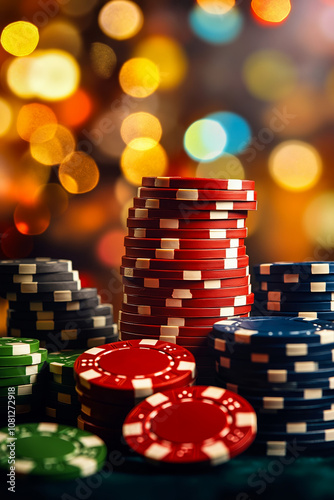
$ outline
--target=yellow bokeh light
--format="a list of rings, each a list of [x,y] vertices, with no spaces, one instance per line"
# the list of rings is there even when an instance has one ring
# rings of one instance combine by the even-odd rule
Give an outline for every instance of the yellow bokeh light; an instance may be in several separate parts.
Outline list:
[[[311,240],[316,243],[324,249],[324,253],[321,253],[317,258],[317,260],[328,260],[332,251],[334,244],[334,191],[326,191],[314,198],[309,204],[305,212],[303,219],[303,224],[307,234]],[[325,253],[327,248],[328,254]]]
[[[179,85],[183,80],[187,71],[187,58],[183,49],[179,43],[171,38],[157,35],[146,38],[137,45],[134,55],[137,57],[144,57],[154,62],[159,69],[160,75],[160,81],[159,88],[166,90],[172,89]]]
[[[287,54],[272,50],[263,50],[252,54],[246,61],[243,70],[244,81],[249,92],[254,96],[262,100],[269,101],[280,99],[288,95],[294,89],[296,81],[296,70],[292,61]]]
[[[51,126],[48,130],[50,134],[48,138],[51,139],[56,131],[57,119],[55,114],[51,108],[43,104],[37,103],[32,103],[23,106],[20,110],[17,119],[17,130],[20,137],[25,140],[29,142],[32,134],[39,128],[45,125],[54,124],[53,130]]]
[[[80,54],[82,49],[82,40],[80,32],[74,24],[66,21],[55,21],[48,24],[42,31],[40,37],[40,43],[39,47],[42,49],[51,49],[55,47],[59,50],[62,50],[68,52],[77,58]]]
[[[110,78],[116,66],[117,60],[116,54],[112,48],[105,44],[98,42],[96,42],[91,45],[90,56],[91,64],[94,71],[99,77],[106,79]]]
[[[7,133],[10,128],[12,121],[13,116],[11,107],[9,105],[4,99],[0,98],[0,137],[4,136]]]
[[[32,69],[32,74],[30,74],[30,86],[38,97],[51,101],[63,99],[70,96],[77,90],[80,80],[80,68],[75,58],[68,53],[60,50],[47,50],[49,51],[38,52],[34,61]]]
[[[35,94],[30,84],[30,76],[33,70],[33,66],[34,58],[33,56],[28,57],[13,59],[8,66],[6,76],[7,83],[10,90],[17,96],[21,98],[33,98]]]
[[[31,23],[24,21],[17,21],[6,26],[1,33],[1,44],[7,52],[15,56],[26,56],[32,53],[38,45],[39,39],[39,35],[38,28]]]
[[[125,93],[137,98],[144,98],[150,95],[156,91],[160,82],[160,75],[159,70],[155,63],[145,58],[132,58],[124,63],[120,71],[119,76],[120,85]]]
[[[163,147],[159,144],[152,148],[142,151],[131,148],[131,142],[125,149],[121,158],[121,169],[126,179],[131,183],[140,186],[143,176],[162,176],[167,172],[168,160],[167,155]]]
[[[101,30],[108,36],[113,39],[122,40],[130,38],[136,35],[142,27],[143,23],[143,13],[137,4],[131,1],[125,0],[114,0],[105,4],[99,13],[98,22]]]
[[[277,146],[271,153],[269,160],[269,170],[272,177],[279,186],[291,191],[303,191],[312,188],[318,181],[322,172],[322,160],[317,150],[312,146],[301,141],[286,141]]]
[[[233,155],[228,154],[224,154],[213,161],[205,162],[200,162],[197,167],[196,172],[196,176],[200,178],[235,179],[245,179],[245,172],[243,166],[241,162],[238,158]]]
[[[121,128],[121,137],[126,144],[130,144],[135,149],[149,149],[155,146],[160,141],[162,133],[162,128],[160,122],[156,117],[149,113],[139,112],[129,115],[123,122]]]
[[[269,23],[280,23],[285,20],[288,16],[291,10],[291,5],[290,0],[252,0],[251,7],[253,11],[260,19]]]
[[[230,10],[235,6],[235,0],[197,0],[198,5],[204,10],[209,13],[212,14],[216,15],[220,15],[224,14]]]
[[[99,170],[93,158],[82,152],[78,151],[72,153],[63,160],[59,168],[59,179],[63,187],[69,192],[75,194],[85,193],[94,189],[98,183],[99,179]]]
[[[32,157],[44,165],[55,165],[61,163],[65,157],[74,151],[75,147],[75,140],[70,130],[61,125],[57,125],[55,129],[55,124],[50,124],[39,128],[34,132],[32,134],[30,138],[30,149]]]

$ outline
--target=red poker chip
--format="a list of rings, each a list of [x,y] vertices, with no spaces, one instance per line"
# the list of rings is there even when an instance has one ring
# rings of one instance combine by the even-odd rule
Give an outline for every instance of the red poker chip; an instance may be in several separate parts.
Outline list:
[[[155,316],[180,318],[213,317],[228,317],[251,312],[251,304],[243,306],[230,306],[214,308],[179,308],[147,306],[139,306],[122,303],[122,311],[145,316]]]
[[[220,316],[214,317],[183,317],[185,318],[177,317],[167,317],[166,315],[160,316],[152,316],[142,315],[135,313],[129,313],[121,310],[119,313],[119,317],[120,321],[137,324],[157,325],[184,326],[196,326],[194,327],[208,326],[212,327],[214,323],[223,319],[225,319]],[[245,314],[248,317],[248,310]],[[242,316],[243,312],[237,315]]]
[[[190,188],[191,189],[183,188],[156,188],[138,187],[138,198],[163,198],[184,201],[211,200],[218,200],[245,201],[249,202],[257,200],[257,193],[253,190],[240,190],[236,191],[230,190],[213,190]]]
[[[179,260],[155,259],[140,258],[122,257],[122,266],[135,269],[147,269],[170,270],[168,269],[177,270],[212,270],[210,269],[232,270],[248,266],[249,262],[249,258],[247,255],[241,257],[226,259]]]
[[[200,239],[166,238],[167,237],[159,238],[142,238],[125,236],[124,243],[125,247],[149,248],[160,249],[158,248],[167,249],[190,249],[194,250],[203,249],[222,249],[237,248],[244,245],[244,239]]]
[[[186,220],[190,219],[203,220],[214,220],[237,219],[246,219],[248,215],[248,210],[240,211],[193,211],[189,210],[186,212],[182,210],[182,206],[180,203],[180,209],[178,210],[143,209],[137,208],[129,208],[128,213],[129,217],[134,218],[143,218],[152,219],[156,218],[161,219],[182,219]]]
[[[146,196],[139,198],[134,198],[134,208],[160,209],[163,210],[179,210],[196,212],[201,210],[222,211],[232,211],[255,210],[257,206],[256,197],[256,193],[253,191],[243,191],[242,193],[252,193],[255,199],[248,201],[245,199],[238,201],[230,201],[234,198],[225,198],[220,201],[204,200],[188,201],[170,198],[162,196],[158,198],[147,198]],[[232,194],[232,191],[228,192]],[[245,198],[245,196],[241,197]]]
[[[145,340],[122,341],[90,349],[78,357],[74,365],[74,374],[78,387],[86,393],[94,394],[94,398],[112,398],[116,401],[121,401],[146,397],[154,392],[174,387],[184,386],[193,381],[195,376],[195,361],[191,353],[179,346],[153,339]]]
[[[252,291],[251,285],[241,286],[243,287],[228,288],[199,290],[193,289],[178,289],[166,288],[154,289],[153,292],[151,288],[137,287],[138,286],[123,285],[123,293],[130,295],[138,295],[142,297],[152,297],[157,298],[186,300],[189,299],[206,299],[210,298],[217,299],[225,297],[233,297],[245,295],[249,295]]]
[[[133,399],[128,401],[130,402],[124,401],[120,405],[118,401],[114,402],[110,397],[108,400],[95,399],[93,394],[88,394],[83,391],[76,386],[75,389],[78,396],[78,400],[81,404],[82,410],[89,415],[93,413],[99,414],[103,414],[106,419],[111,419],[116,418],[117,420],[124,417],[124,413],[128,413],[134,406]]]
[[[171,260],[192,260],[194,259],[199,260],[235,258],[247,255],[246,254],[246,246],[223,249],[203,249],[193,250],[157,249],[129,247],[125,247],[126,255],[127,257]]]
[[[217,465],[225,462],[245,451],[255,439],[257,427],[257,421],[255,412],[251,405],[239,395],[221,388],[209,386],[196,386],[190,388],[174,389],[148,397],[133,409],[126,418],[123,427],[123,435],[128,445],[135,451],[149,460],[155,462],[164,462],[172,464],[183,464],[206,463],[213,465]]]
[[[175,229],[166,229],[128,228],[128,236],[138,238],[161,238],[196,239],[234,239],[239,238],[243,239],[247,237],[248,233],[247,227],[240,229],[204,229],[200,230],[182,229],[183,230]]]
[[[77,419],[77,425],[79,429],[89,432],[100,437],[104,441],[109,444],[112,443],[120,442],[121,438],[121,427],[114,429],[107,426],[97,425],[87,421],[82,415],[79,415]]]
[[[250,305],[254,303],[254,295],[252,292],[251,294],[242,296],[217,298],[217,299],[210,298],[192,299],[165,299],[150,297],[145,297],[138,295],[123,294],[123,303],[131,305],[143,306],[147,305],[156,307],[177,308],[196,308],[201,309],[206,308],[227,307],[234,306],[232,307]]]
[[[246,221],[244,218],[240,219],[212,220],[187,220],[187,218],[183,219],[164,219],[130,218],[127,219],[127,227],[136,228],[165,229],[240,229],[245,227]]]
[[[185,337],[175,336],[177,337],[169,336],[153,336],[145,335],[144,339],[152,339],[183,346],[190,346],[207,347],[208,345],[207,337]],[[126,341],[138,340],[143,339],[143,336],[138,334],[133,333],[130,331],[121,331],[121,340]]]
[[[208,189],[238,190],[253,190],[255,187],[255,182],[250,180],[228,179],[202,178],[190,178],[184,177],[173,176],[169,177],[142,177],[142,185],[147,187],[168,188],[185,188]]]
[[[179,289],[199,290],[203,291],[204,290],[213,291],[228,290],[228,288],[232,288],[250,285],[250,275],[240,278],[226,278],[222,280],[193,281],[189,281],[186,283],[181,280],[155,279],[145,278],[128,278],[123,275],[123,285],[143,287],[149,289]]]
[[[183,280],[185,283],[191,281],[196,281],[217,280],[227,278],[234,278],[245,277],[249,275],[249,266],[236,269],[231,269],[223,270],[225,269],[209,270],[177,270],[157,269],[159,270],[151,269],[135,269],[131,267],[120,266],[120,274],[129,278],[155,278],[160,279]]]

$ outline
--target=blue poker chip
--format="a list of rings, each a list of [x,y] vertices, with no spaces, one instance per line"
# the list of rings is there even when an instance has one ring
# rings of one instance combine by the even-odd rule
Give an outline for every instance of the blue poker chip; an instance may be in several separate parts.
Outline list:
[[[334,446],[334,442],[316,441],[304,441],[300,440],[296,441],[291,440],[286,442],[277,440],[263,441],[257,439],[251,446],[248,451],[248,454],[255,455],[259,454],[262,456],[279,456],[277,457],[288,456],[296,460],[296,451],[299,456],[307,456],[332,455]]]
[[[332,405],[334,402],[334,395],[329,396],[325,396],[319,399],[306,400],[302,398],[284,398],[276,395],[270,396],[257,397],[249,394],[250,393],[238,393],[243,397],[249,402],[250,402],[255,409],[261,408],[267,410],[283,410],[288,409],[290,410],[294,409],[298,410],[303,409],[323,408],[327,405]]]
[[[272,441],[270,440],[279,441],[290,441],[294,440],[313,441],[317,441],[332,442],[334,448],[334,423],[332,423],[332,427],[327,429],[311,431],[302,435],[299,433],[289,433],[276,431],[272,431],[266,432],[261,428],[257,435],[259,440],[264,441]]]
[[[269,311],[265,309],[261,309],[261,313],[265,315],[263,317],[273,316],[274,317],[278,317],[295,318],[293,319],[300,318],[306,320],[315,320],[317,319],[330,321],[334,321],[334,312],[328,311],[289,311],[291,312],[283,311]],[[254,310],[258,312],[256,317],[258,317],[259,312],[258,304],[255,304]]]
[[[256,274],[264,275],[279,274],[287,273],[291,274],[316,275],[325,275],[334,273],[334,262],[323,261],[311,262],[292,262],[266,263],[258,265],[255,265],[253,269]]]
[[[245,359],[239,359],[234,356],[229,356],[221,355],[216,360],[218,364],[217,366],[228,369],[244,371],[249,371],[261,372],[264,370],[287,370],[290,372],[301,373],[318,372],[319,370],[334,369],[334,364],[332,360],[320,360],[306,359],[295,361],[289,361],[278,359],[274,362],[270,362],[262,363],[255,360],[253,361]]]
[[[319,431],[325,431],[328,429],[334,429],[334,421],[329,421],[309,420],[311,421],[290,422],[267,424],[263,424],[261,423],[259,431],[262,433],[269,433],[276,432],[284,433],[290,435],[298,435],[301,440],[302,436],[307,434]]]
[[[334,302],[334,292],[330,293],[324,292],[312,293],[295,292],[273,291],[267,290],[269,291],[258,291],[254,292],[255,300],[262,302],[279,302],[283,304],[292,302],[295,303],[304,303],[317,302],[314,306],[318,310],[318,303],[329,303]]]
[[[300,283],[327,282],[334,282],[334,274],[313,274],[315,275],[307,274],[290,273],[278,274],[272,274],[268,275],[255,273],[256,280],[260,282],[260,283],[265,282],[271,282],[295,285]]]
[[[323,344],[334,343],[334,330],[326,329],[309,321],[286,317],[274,317],[269,316],[265,317],[259,317],[243,318],[224,320],[214,323],[213,328],[213,334],[218,337],[239,343],[250,344],[277,344],[281,342],[300,343],[298,342],[313,344]]]
[[[22,312],[24,311],[28,312],[33,311],[52,311],[56,312],[65,311],[71,312],[83,310],[83,309],[96,308],[100,303],[100,299],[97,294],[97,290],[91,298],[72,301],[60,302],[50,301],[44,302],[43,298],[38,298],[31,300],[25,299],[21,301],[9,301],[9,309]]]
[[[74,323],[68,322],[68,329],[42,330],[27,331],[11,328],[8,336],[17,337],[17,338],[27,336],[23,334],[29,334],[29,338],[35,338],[41,340],[57,339],[64,342],[69,341],[77,341],[90,338],[99,337],[111,337],[118,336],[118,331],[117,324],[111,324],[103,327],[89,328],[80,328],[82,327],[74,328]]]
[[[261,291],[273,291],[285,293],[310,293],[313,297],[313,294],[317,294],[328,293],[334,292],[334,281],[327,281],[321,282],[312,280],[311,282],[289,283],[262,281],[259,284]]]
[[[99,316],[79,317],[72,319],[65,318],[63,319],[55,319],[35,320],[29,321],[27,320],[7,319],[7,326],[8,332],[12,335],[12,330],[23,332],[36,331],[52,331],[81,329],[84,330],[109,326],[113,324],[113,317],[109,315],[110,316]],[[17,332],[15,336],[18,336]]]
[[[259,300],[257,295],[255,295],[255,305],[257,305],[257,302],[260,302],[262,306],[268,311],[278,312],[311,312],[315,311],[317,313],[321,311],[332,312],[334,311],[334,302],[327,301],[309,302],[295,302],[285,301],[279,302]]]

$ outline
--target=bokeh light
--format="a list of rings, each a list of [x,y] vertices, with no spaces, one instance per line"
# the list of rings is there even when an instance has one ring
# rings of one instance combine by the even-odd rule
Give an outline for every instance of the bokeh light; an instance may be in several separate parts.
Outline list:
[[[130,143],[123,152],[121,158],[121,167],[124,177],[131,183],[139,186],[143,176],[162,176],[166,173],[168,165],[168,157],[163,147],[159,144],[158,144],[152,148],[144,150],[140,150],[132,148]]]
[[[59,1],[62,11],[65,14],[76,17],[83,16],[90,13],[97,4],[99,0],[84,0],[86,1],[78,0],[63,0]]]
[[[9,88],[15,95],[21,98],[26,99],[35,97],[35,93],[31,85],[30,76],[33,72],[33,67],[34,57],[29,57],[18,58],[11,60],[7,68],[6,77],[6,81]]]
[[[10,106],[4,99],[0,98],[0,137],[5,136],[8,131],[10,128],[12,123],[13,115],[12,110]]]
[[[49,210],[45,205],[40,203],[38,201],[34,203],[24,204],[22,203],[17,205],[14,212],[14,220],[17,230],[21,233],[25,235],[38,235],[44,233],[49,226],[51,218]]]
[[[95,42],[91,45],[90,54],[91,66],[96,75],[101,78],[106,79],[110,78],[114,71],[117,61],[117,57],[115,52],[112,48],[105,44],[99,42]]]
[[[79,88],[75,93],[68,98],[60,101],[56,103],[55,108],[60,122],[68,127],[73,128],[77,127],[85,123],[90,116],[93,110],[93,103],[91,98],[89,94],[83,88]]]
[[[22,21],[17,21],[6,26],[1,33],[1,45],[7,52],[15,56],[26,56],[32,53],[37,47],[39,40],[39,35],[38,28],[30,22]]]
[[[58,49],[69,53],[76,57],[80,56],[82,49],[83,42],[82,41],[81,35],[77,27],[73,23],[62,20],[60,21],[54,21],[45,26],[41,32],[40,37],[40,42],[39,47],[42,49],[52,49],[56,47]]]
[[[17,119],[17,130],[20,137],[24,140],[29,142],[33,133],[42,126],[53,125],[43,130],[47,130],[49,135],[49,140],[53,137],[56,131],[57,125],[57,118],[51,107],[38,103],[31,103],[24,106],[20,110]]]
[[[272,177],[278,185],[288,190],[295,191],[302,191],[312,188],[318,182],[322,172],[322,160],[317,150],[312,146],[301,141],[286,141],[277,146],[272,152],[269,158],[269,170]]]
[[[236,39],[241,33],[243,26],[243,18],[241,12],[236,8],[234,8],[225,13],[219,14],[213,14],[206,11],[198,6],[194,6],[189,16],[190,25],[194,33],[200,38],[208,43],[217,44],[225,44],[230,43]]]
[[[290,0],[252,0],[251,7],[254,13],[259,19],[268,23],[281,23],[287,18],[290,13],[291,9],[291,5]]]
[[[118,40],[124,40],[135,36],[140,30],[143,24],[143,14],[139,6],[134,2],[127,0],[112,0],[105,4],[102,8],[99,14],[98,21],[101,30],[109,37]]]
[[[330,253],[334,245],[334,191],[325,191],[312,199],[308,205],[304,215],[303,222],[304,227],[311,241],[324,250],[319,260],[327,260]]]
[[[195,122],[188,127],[184,136],[184,147],[189,156],[197,160],[211,160],[219,156],[223,152],[227,139],[226,133],[222,127],[217,121],[208,119],[202,119]]]
[[[262,100],[270,101],[280,99],[289,94],[294,88],[296,81],[296,71],[292,59],[286,54],[273,50],[264,50],[253,53],[246,61],[243,70],[243,75],[245,84],[248,90],[253,96]]]
[[[221,125],[225,132],[227,137],[225,146],[224,147],[224,153],[228,153],[233,155],[241,153],[249,144],[251,142],[252,136],[251,130],[249,125],[245,119],[239,115],[235,113],[225,111],[213,113],[207,116],[207,119],[217,121]]]
[[[160,80],[159,89],[168,90],[175,88],[182,82],[186,75],[188,63],[186,54],[181,45],[175,40],[169,37],[156,35],[144,39],[137,45],[134,56],[139,57],[146,58],[154,62],[158,67],[160,75]]]
[[[74,194],[85,193],[94,189],[98,183],[99,179],[99,170],[93,158],[83,152],[77,151],[79,152],[74,152],[65,158],[61,163],[59,169],[59,179],[63,187],[69,192]]]
[[[235,6],[235,0],[197,0],[197,2],[202,9],[211,14],[220,14],[218,15],[224,14],[230,10]]]
[[[162,133],[162,128],[160,122],[156,117],[149,113],[139,112],[129,115],[123,122],[121,128],[121,136],[124,142],[128,145],[131,143],[131,147],[135,149],[143,150],[152,148],[160,141]]]
[[[205,162],[201,162],[197,165],[196,172],[196,176],[200,178],[237,179],[245,179],[245,170],[239,158],[235,156],[228,154],[224,154],[212,161]]]
[[[145,58],[132,58],[125,62],[120,70],[119,77],[120,84],[124,92],[136,98],[144,98],[150,95],[156,91],[160,82],[160,75],[159,70],[155,63]]]
[[[127,234],[126,231],[117,229],[112,229],[102,236],[97,246],[97,254],[98,258],[101,262],[107,266],[114,267],[119,267],[121,264],[122,257],[124,253],[124,238]]]
[[[69,129],[61,125],[57,125],[55,130],[55,126],[52,124],[40,127],[34,132],[32,134],[30,140],[30,151],[33,158],[45,165],[55,165],[61,163],[65,157],[74,151],[75,147],[75,140],[73,135]]]

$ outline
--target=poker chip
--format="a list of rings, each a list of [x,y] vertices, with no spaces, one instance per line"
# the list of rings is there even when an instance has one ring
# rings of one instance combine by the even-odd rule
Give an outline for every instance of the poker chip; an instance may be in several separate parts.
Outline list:
[[[250,276],[248,275],[242,278],[227,278],[220,280],[188,281],[186,285],[188,289],[195,290],[224,290],[233,287],[237,287],[250,285]],[[159,279],[141,278],[134,278],[123,276],[123,285],[144,287],[148,289],[154,288],[157,289],[164,289],[168,288],[177,289],[185,289],[185,282],[178,280]]]
[[[236,192],[229,191],[231,198],[224,198],[223,201],[209,201],[211,199],[198,201],[185,201],[185,199],[180,203],[179,199],[163,198],[147,198],[146,196],[141,198],[134,198],[134,208],[147,209],[177,210],[181,209],[194,212],[201,211],[233,211],[256,210],[256,202],[251,198],[257,199],[253,191],[247,191],[240,192],[238,196],[232,193]],[[239,195],[243,199],[235,202],[234,198],[238,198]]]
[[[81,283],[79,279],[78,281],[50,282],[28,282],[21,283],[5,284],[0,286],[0,293],[5,295],[6,297],[10,297],[10,294],[16,292],[22,294],[36,294],[46,292],[53,292],[61,290],[77,291],[81,289]]]
[[[62,321],[66,320],[69,321],[73,320],[86,318],[95,315],[96,309],[91,308],[87,309],[83,309],[78,311],[22,311],[7,309],[7,316],[8,320],[33,322],[50,320],[57,321]]]
[[[160,288],[155,290],[154,295],[155,298],[173,299],[180,300],[191,300],[213,298],[220,298],[229,297],[227,298],[251,294],[251,285],[242,286],[233,288],[207,289],[203,290],[197,289],[186,289]],[[123,286],[123,291],[125,295],[138,296],[152,298],[152,289],[127,284]]]
[[[117,341],[118,335],[118,330],[116,324],[112,324],[104,327],[88,328],[71,328],[60,330],[41,330],[29,331],[32,338],[36,338],[40,340],[55,340],[57,339],[61,341],[78,341],[78,347],[81,340],[85,342],[90,339],[103,336],[112,337],[113,341]],[[13,336],[19,337],[23,332],[19,329],[11,328],[10,330]]]
[[[142,185],[147,187],[170,188],[210,189],[231,190],[253,190],[255,186],[254,181],[234,179],[224,179],[202,178],[165,177],[142,177]]]
[[[167,249],[151,249],[131,247],[126,247],[126,257],[136,258],[157,259],[176,260],[209,259],[231,259],[244,256],[246,255],[246,246],[223,249],[209,249],[189,250]]]
[[[83,415],[79,415],[77,419],[77,424],[78,428],[86,431],[91,432],[100,437],[104,442],[108,444],[109,447],[113,446],[117,446],[117,450],[119,448],[121,433],[119,429],[113,429],[108,426],[98,425],[88,421],[83,418]]]
[[[155,335],[146,335],[145,338],[147,340],[153,340],[151,341],[157,340],[168,343],[186,346],[186,347],[199,346],[207,346],[207,336],[201,337],[186,337],[167,335],[153,336]],[[126,341],[133,341],[131,340],[139,341],[143,338],[142,335],[130,332],[123,330],[121,333],[121,339],[119,340]]]
[[[194,188],[190,189],[181,188],[177,189],[169,188],[156,188],[138,187],[138,198],[163,198],[179,200],[214,200],[253,201],[257,199],[256,192],[252,190],[239,190],[235,191],[231,190],[198,189]]]
[[[5,379],[11,377],[29,376],[32,375],[40,373],[43,369],[45,365],[44,366],[44,362],[40,362],[42,363],[24,366],[0,366],[0,379]]]
[[[44,384],[38,383],[34,383],[36,384],[29,384],[13,386],[11,388],[11,394],[15,395],[16,396],[23,396],[36,394],[40,394],[44,393]],[[8,401],[8,387],[0,387],[0,396],[4,398],[5,396]]]
[[[244,239],[237,238],[229,239],[199,239],[171,238],[162,237],[158,238],[134,237],[126,236],[124,239],[124,243],[125,247],[164,249],[190,249],[194,250],[203,249],[221,249],[236,248],[244,245]]]
[[[10,319],[7,320],[7,327],[10,328],[19,329],[25,331],[42,331],[61,330],[65,329],[69,330],[80,329],[90,329],[108,326],[113,324],[113,320],[112,316],[89,316],[91,317],[68,320],[70,319],[56,320],[41,320],[33,321]]]
[[[77,291],[72,291],[65,288],[65,289],[47,292],[48,291],[42,292],[16,293],[12,292],[6,294],[6,299],[11,302],[21,301],[25,301],[29,302],[31,301],[56,302],[66,302],[79,301],[85,299],[97,298],[97,290],[93,288],[87,288],[81,289]]]
[[[70,340],[64,339],[62,340],[59,333],[56,335],[51,331],[46,340],[41,340],[41,345],[51,351],[59,350],[59,348],[64,349],[81,349],[85,350],[89,349],[93,347],[111,343],[119,341],[118,333],[111,336],[99,336],[93,337],[83,338],[79,336],[77,338]],[[116,323],[113,327],[113,331],[117,331],[117,326]]]
[[[232,306],[233,307],[242,306],[252,304],[254,300],[254,296],[253,294],[230,297],[215,298],[185,299],[176,299],[170,298],[166,299],[146,297],[135,295],[131,295],[124,293],[123,296],[123,301],[125,304],[145,306],[148,305],[150,306],[172,308],[208,308]]]
[[[15,433],[15,471],[17,475],[28,475],[50,479],[74,479],[91,475],[97,472],[103,467],[107,453],[106,446],[100,438],[90,433],[71,427],[54,423],[43,422],[39,423],[29,423],[16,426]],[[14,439],[8,429],[2,429],[0,440],[0,467],[5,470],[9,469],[9,456],[10,450],[8,444],[12,443]]]
[[[136,269],[142,269],[175,270],[203,270],[210,269],[228,270],[241,268],[245,268],[249,263],[249,256],[242,256],[242,257],[226,259],[216,259],[194,260],[171,260],[138,258],[122,257],[122,264],[124,267]]]
[[[59,302],[49,301],[43,302],[45,293],[39,300],[27,301],[25,300],[21,302],[15,301],[9,301],[9,308],[11,311],[28,312],[46,312],[50,313],[48,319],[52,319],[54,314],[56,314],[60,311],[69,312],[78,311],[82,311],[90,308],[94,309],[99,306],[100,302],[100,298],[96,294],[96,292],[92,294],[93,298],[76,300],[75,301]],[[80,291],[83,292],[84,288]],[[47,294],[47,298],[49,297]]]
[[[129,217],[133,218],[162,219],[179,219],[184,218],[200,220],[214,220],[237,219],[246,219],[248,214],[247,210],[232,211],[232,210],[227,211],[223,210],[216,211],[216,210],[203,211],[189,210],[185,213],[180,203],[180,208],[177,210],[144,209],[138,208],[129,208],[128,213]]]
[[[49,258],[37,258],[35,259],[5,260],[0,260],[0,274],[30,274],[44,273],[67,272],[72,272],[72,262],[68,260],[56,259],[58,260],[53,260]]]
[[[191,219],[192,220],[174,219],[159,219],[135,218],[127,217],[127,228],[138,228],[161,229],[182,229],[180,230],[189,229],[240,229],[246,227],[246,219],[228,219],[207,221]]]
[[[35,353],[15,355],[0,356],[0,367],[21,366],[25,365],[26,366],[39,364],[44,362],[47,358],[48,353],[46,349],[39,348]]]
[[[0,337],[0,357],[7,356],[15,356],[36,353],[39,349],[40,344],[38,340],[29,338],[23,338],[19,339],[10,337]]]
[[[175,229],[158,229],[136,228],[128,228],[128,236],[138,238],[151,238],[155,239],[164,238],[178,238],[182,235],[182,239],[217,239],[221,240],[226,239],[243,239],[247,237],[248,233],[247,227],[240,229],[182,229],[182,231]]]
[[[79,355],[83,354],[83,350],[65,350],[58,352],[53,352],[48,354],[48,359],[47,359],[49,367],[50,373],[58,374],[61,375],[65,374],[73,377],[73,370],[74,364]]]
[[[269,311],[273,311],[275,312],[279,311],[286,312],[297,312],[295,311],[304,312],[313,312],[316,308],[316,314],[321,311],[334,311],[334,302],[324,302],[326,301],[321,302],[319,301],[315,303],[313,302],[292,302],[262,302],[263,306]]]
[[[182,308],[178,307],[159,307],[142,305],[144,306],[139,306],[122,303],[122,311],[129,313],[148,316],[155,316],[157,317],[162,316],[178,318],[196,318],[197,316],[204,317],[225,317],[236,316],[239,314],[244,314],[251,311],[251,305],[253,301],[252,297],[248,300],[242,299],[248,303],[248,305],[240,306],[201,308],[202,309],[187,307]]]
[[[307,283],[305,284],[316,283],[334,283],[334,274],[302,274],[294,273],[272,274],[268,275],[264,274],[259,274],[255,273],[256,280],[260,282],[276,283],[289,284],[293,284],[297,285]]]
[[[334,264],[326,261],[318,262],[300,262],[274,263],[262,264],[258,266],[254,266],[254,271],[256,274],[263,275],[279,274],[279,275],[288,273],[301,275],[308,276],[312,275],[312,280],[314,275],[326,275],[334,273]]]
[[[35,375],[24,375],[13,377],[0,378],[0,387],[4,387],[8,388],[9,387],[36,383],[42,381],[44,377],[43,376],[43,371],[41,374]]]
[[[1,277],[1,284],[7,284],[5,285],[14,284],[18,284],[32,282],[58,282],[71,281],[75,282],[79,281],[79,275],[78,271],[73,271],[69,272],[57,272],[49,273],[27,274],[3,274]]]
[[[195,281],[218,280],[228,278],[247,277],[249,274],[249,270],[248,266],[235,269],[186,270],[154,269],[142,269],[120,266],[120,274],[126,277],[143,278],[167,279],[185,281]]]
[[[296,293],[290,293],[282,291],[256,291],[257,301],[270,302],[276,302],[290,304],[290,302],[297,303],[306,303],[321,302],[329,303],[334,302],[334,293],[319,292],[311,293],[304,292]]]
[[[191,388],[175,389],[153,395],[147,398],[133,409],[126,418],[123,427],[123,435],[128,445],[135,451],[149,460],[155,462],[164,462],[172,464],[185,464],[206,463],[217,465],[225,462],[246,450],[254,440],[256,433],[256,415],[249,403],[241,397],[223,389],[215,387],[196,386]]]
[[[77,359],[74,366],[74,371],[77,384],[86,393],[94,393],[95,397],[105,397],[109,394],[118,401],[140,398],[146,397],[163,387],[168,388],[184,386],[193,381],[195,374],[195,362],[193,356],[180,346],[170,344],[153,339],[149,340],[142,339],[115,343],[88,350]]]
[[[313,294],[317,295],[318,294],[334,292],[334,282],[330,281],[326,281],[320,282],[313,281],[300,283],[282,283],[262,281],[259,285],[261,291],[271,291],[293,293],[310,293],[313,297]],[[324,298],[319,300],[331,300],[331,298],[329,299]]]

